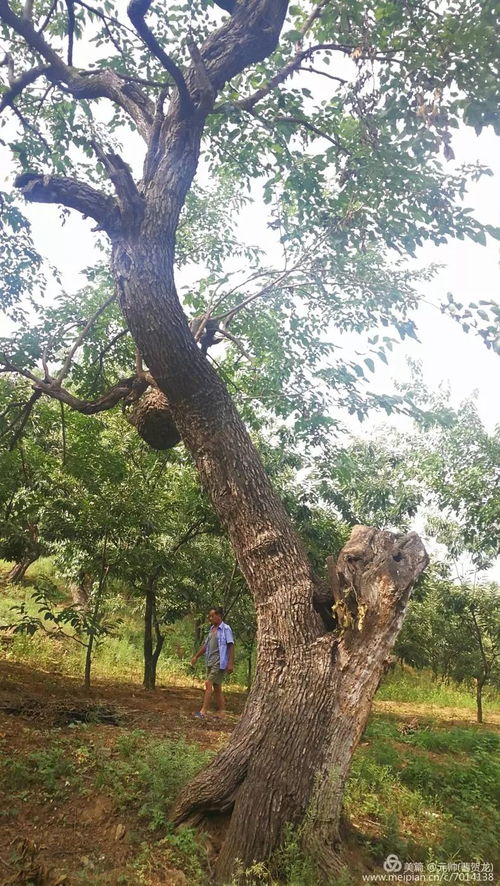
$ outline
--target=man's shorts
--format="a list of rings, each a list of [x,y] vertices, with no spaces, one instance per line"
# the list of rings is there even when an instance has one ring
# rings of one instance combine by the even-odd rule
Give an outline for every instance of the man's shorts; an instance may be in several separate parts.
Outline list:
[[[222,684],[224,680],[225,676],[225,671],[220,669],[216,667],[212,667],[207,670],[207,675],[206,679],[213,684],[218,685]]]

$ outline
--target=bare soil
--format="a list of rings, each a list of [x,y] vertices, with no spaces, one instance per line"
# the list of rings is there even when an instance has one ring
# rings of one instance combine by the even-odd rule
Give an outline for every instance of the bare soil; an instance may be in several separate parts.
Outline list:
[[[223,721],[212,718],[203,723],[192,717],[201,702],[201,689],[160,687],[154,692],[146,692],[134,684],[98,681],[90,692],[86,692],[76,679],[29,668],[22,664],[0,661],[0,754],[22,761],[30,754],[67,742],[95,747],[113,757],[116,740],[126,732],[139,729],[156,738],[181,738],[203,749],[218,750],[226,741],[244,705],[245,695],[234,691],[226,693],[228,713]],[[25,793],[21,790],[0,800],[0,885],[5,886],[58,886],[62,884],[133,884],[135,879],[126,874],[130,862],[152,837],[134,813],[117,809],[113,796],[103,791],[69,791],[62,800],[39,796],[27,785]],[[149,886],[190,886],[182,871],[169,868],[167,862],[136,880]],[[74,727],[86,722],[84,736]]]

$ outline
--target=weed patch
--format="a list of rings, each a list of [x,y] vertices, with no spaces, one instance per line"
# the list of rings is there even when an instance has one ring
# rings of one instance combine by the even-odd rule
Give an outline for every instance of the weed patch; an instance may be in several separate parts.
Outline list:
[[[125,809],[134,808],[152,831],[166,825],[169,808],[181,787],[207,763],[212,754],[187,744],[183,739],[146,742],[143,733],[139,730],[118,739],[116,747],[122,758],[115,756],[107,759],[100,754],[94,758],[96,787],[109,789],[118,807]]]
[[[46,798],[54,798],[62,796],[68,793],[68,789],[76,786],[78,781],[75,767],[72,761],[66,756],[65,748],[57,745],[48,748],[30,753],[24,757],[4,757],[0,764],[0,792],[5,796],[11,796],[23,798],[27,791],[36,790]]]

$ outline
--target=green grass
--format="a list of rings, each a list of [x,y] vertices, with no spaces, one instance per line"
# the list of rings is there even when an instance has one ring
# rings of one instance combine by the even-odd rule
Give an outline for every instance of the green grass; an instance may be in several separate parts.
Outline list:
[[[397,719],[375,714],[370,721],[361,744],[354,757],[346,798],[347,813],[365,836],[373,855],[381,861],[391,851],[403,858],[425,862],[431,852],[443,862],[458,858],[465,861],[498,861],[497,835],[500,828],[499,800],[500,776],[500,736],[481,727],[442,727],[429,720],[421,723],[415,732],[407,735],[399,733]]]
[[[169,809],[181,787],[197,773],[211,758],[212,752],[204,751],[186,743],[183,739],[155,741],[148,739],[143,732],[137,730],[130,733],[124,733],[118,740],[112,757],[101,748],[90,756],[88,762],[95,775],[95,788],[108,790],[118,807],[124,810],[133,809],[149,829],[154,831],[166,825]]]
[[[378,700],[421,705],[413,732],[406,732],[396,713],[373,714],[355,754],[345,800],[346,810],[372,860],[380,864],[390,852],[411,861],[499,861],[498,854],[500,763],[500,736],[486,726],[447,725],[432,708],[450,709],[449,719],[459,720],[461,708],[473,713],[476,703],[472,689],[437,683],[429,673],[397,668],[384,681],[377,695]],[[117,728],[110,743],[95,737],[86,741],[86,726],[81,726],[70,736],[51,735],[48,747],[14,755],[5,747],[0,769],[0,795],[13,796],[12,815],[16,805],[32,797],[65,799],[74,791],[90,797],[101,791],[110,796],[122,815],[136,819],[139,838],[135,857],[120,879],[124,886],[147,883],[163,868],[183,869],[190,886],[203,886],[208,881],[203,836],[187,829],[173,833],[168,825],[168,811],[181,786],[206,764],[212,753],[195,748],[178,738],[152,739],[143,731]],[[109,603],[113,614],[123,617],[117,636],[107,638],[94,655],[93,674],[95,679],[142,682],[142,629],[140,604],[132,600],[125,616],[123,599],[117,597]],[[38,634],[32,637],[17,635],[5,650],[9,658],[49,672],[83,677],[83,651],[71,641],[63,642]],[[314,869],[300,851],[300,840],[290,830],[283,847],[268,864],[252,867],[248,882],[284,886],[315,886]],[[165,645],[158,671],[159,684],[188,686],[198,682],[202,672],[201,664],[195,679],[189,667],[193,631],[188,619],[167,628]],[[28,610],[35,615],[29,582],[10,589],[0,597],[0,625],[15,620],[10,608],[26,599]],[[486,694],[486,716],[499,696],[491,691]],[[38,563],[30,570],[50,574],[50,563]],[[346,871],[333,886],[350,886],[350,877]]]
[[[461,707],[475,710],[475,687],[459,686],[451,683],[446,684],[435,679],[429,671],[416,671],[406,667],[403,669],[398,666],[385,678],[376,695],[377,700],[386,701],[408,702],[416,704],[435,705],[441,707]],[[490,704],[498,706],[499,694],[489,687],[484,690],[484,703],[486,707]]]
[[[67,745],[57,743],[47,748],[35,751],[23,756],[18,753],[11,757],[5,752],[9,749],[3,749],[2,758],[0,762],[0,795],[9,796],[14,799],[24,800],[34,792],[42,799],[55,799],[62,798],[79,787],[79,781],[74,761],[67,756]]]

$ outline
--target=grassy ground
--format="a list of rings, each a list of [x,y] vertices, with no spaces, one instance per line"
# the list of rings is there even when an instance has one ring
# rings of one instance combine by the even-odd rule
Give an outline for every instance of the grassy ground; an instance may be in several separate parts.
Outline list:
[[[170,635],[156,694],[141,691],[140,626],[133,617],[125,621],[120,637],[107,642],[98,653],[94,667],[94,686],[90,694],[81,689],[81,654],[76,646],[42,637],[12,639],[0,656],[0,796],[9,800],[0,805],[0,884],[127,886],[207,886],[225,823],[214,821],[205,831],[171,830],[168,821],[169,806],[182,784],[224,745],[242,709],[246,695],[236,683],[228,691],[228,715],[225,722],[198,723],[191,717],[200,700],[201,673],[193,678],[184,664],[191,650],[190,626],[177,625]],[[487,865],[500,866],[497,847],[500,821],[498,813],[500,722],[491,697],[486,707],[486,723],[481,728],[474,723],[474,697],[456,687],[438,685],[428,676],[397,668],[379,691],[365,735],[355,755],[346,797],[346,811],[351,824],[349,835],[349,864],[335,886],[359,886],[385,874],[383,864],[388,855],[397,855],[402,866],[429,875],[441,865],[470,865],[469,878],[492,883]],[[255,885],[316,886],[314,874],[299,852],[297,836],[290,832],[284,848],[269,865],[256,867],[250,878]],[[9,607],[31,592],[27,586],[1,599],[0,624],[9,620]]]

